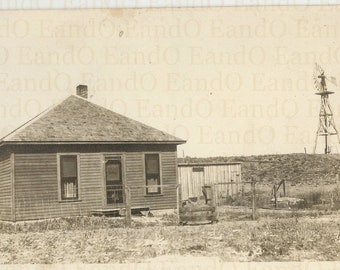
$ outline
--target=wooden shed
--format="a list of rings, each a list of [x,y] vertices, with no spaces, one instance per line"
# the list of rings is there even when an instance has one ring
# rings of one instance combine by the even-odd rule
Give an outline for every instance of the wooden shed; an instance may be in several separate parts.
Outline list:
[[[180,163],[178,166],[178,174],[179,182],[181,185],[181,197],[183,201],[193,197],[198,197],[202,196],[202,186],[212,186],[217,201],[221,198],[234,195],[242,190],[241,177],[241,163]]]
[[[177,162],[177,145],[185,141],[99,106],[87,100],[87,86],[78,86],[77,95],[73,95],[67,98],[59,104],[47,110],[3,138],[0,143],[0,220],[17,221],[61,217],[79,215],[87,215],[92,211],[114,209],[125,207],[124,187],[131,187],[131,207],[147,207],[151,209],[159,209],[176,208]]]

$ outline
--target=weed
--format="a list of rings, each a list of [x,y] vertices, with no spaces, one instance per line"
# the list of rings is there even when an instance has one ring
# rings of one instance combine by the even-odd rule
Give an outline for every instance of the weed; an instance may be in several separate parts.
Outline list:
[[[166,214],[162,215],[161,220],[163,224],[163,225],[168,226],[174,226],[178,224],[178,218],[177,214],[173,213],[171,214]]]

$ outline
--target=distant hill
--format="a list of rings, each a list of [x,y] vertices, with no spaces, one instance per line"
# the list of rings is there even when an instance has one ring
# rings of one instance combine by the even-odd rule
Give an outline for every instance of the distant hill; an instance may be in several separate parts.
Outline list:
[[[294,182],[297,184],[327,184],[334,183],[337,174],[340,173],[340,155],[334,154],[329,155],[321,154],[286,154],[282,155],[269,155],[247,156],[216,157],[202,158],[191,157],[179,158],[179,162],[187,162],[191,163],[200,162],[242,162],[242,179],[245,181],[250,180],[254,178],[260,181],[270,183],[276,180],[285,180]]]

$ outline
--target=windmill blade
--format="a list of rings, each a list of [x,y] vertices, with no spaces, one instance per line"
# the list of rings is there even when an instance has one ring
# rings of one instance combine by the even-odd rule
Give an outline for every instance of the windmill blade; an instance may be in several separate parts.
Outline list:
[[[314,84],[314,88],[315,86],[316,90],[320,92],[323,91],[323,88],[320,81],[321,81],[320,78],[318,78],[319,73],[318,75],[316,69],[313,74]]]
[[[320,83],[321,82],[315,81],[314,82],[314,86],[316,90],[320,92],[323,91],[322,88],[322,87]]]
[[[315,63],[315,71],[317,71],[318,75],[324,74],[324,70],[322,68],[319,64]]]

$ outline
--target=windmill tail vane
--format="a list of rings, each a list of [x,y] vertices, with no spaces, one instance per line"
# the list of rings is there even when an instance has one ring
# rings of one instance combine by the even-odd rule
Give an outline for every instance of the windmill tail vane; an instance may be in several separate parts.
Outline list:
[[[326,78],[327,80],[336,86],[337,86],[336,77],[331,76],[328,78]]]

